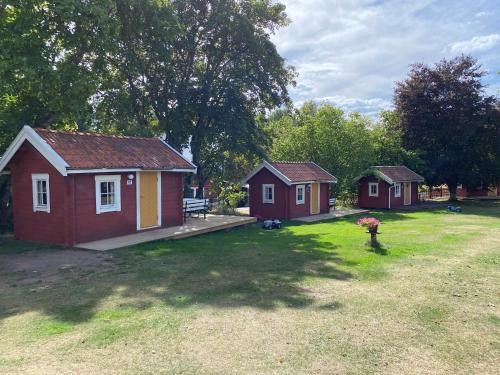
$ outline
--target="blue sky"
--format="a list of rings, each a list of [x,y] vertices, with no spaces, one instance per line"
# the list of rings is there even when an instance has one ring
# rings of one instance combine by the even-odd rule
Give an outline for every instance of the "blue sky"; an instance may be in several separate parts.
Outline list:
[[[484,80],[488,87],[488,93],[499,95],[500,89],[500,75],[496,74],[500,69],[500,0],[451,1],[445,0],[295,0],[279,0],[287,6],[286,12],[291,20],[291,25],[278,31],[273,38],[279,52],[298,70],[297,86],[289,91],[297,106],[307,100],[325,101],[340,107],[347,111],[359,111],[373,117],[382,109],[391,107],[394,83],[404,79],[409,69],[409,65],[416,62],[432,63],[464,53],[474,56],[488,73]]]

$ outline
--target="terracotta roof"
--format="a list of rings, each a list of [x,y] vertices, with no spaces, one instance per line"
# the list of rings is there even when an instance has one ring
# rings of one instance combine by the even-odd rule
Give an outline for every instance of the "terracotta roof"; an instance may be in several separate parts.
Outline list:
[[[296,162],[280,161],[278,162],[269,162],[269,164],[290,180],[291,183],[314,181],[337,181],[336,177],[326,171],[313,162]]]
[[[94,133],[84,133],[66,132],[43,129],[34,129],[38,135],[60,155],[69,165],[68,169],[131,168],[136,168],[149,170],[194,169],[195,167],[185,159],[176,151],[161,140],[156,138],[113,136]]]
[[[362,177],[368,175],[377,175],[385,180],[390,183],[399,182],[423,182],[424,178],[418,174],[411,170],[405,166],[375,166],[368,169],[363,175],[358,178],[358,180]]]

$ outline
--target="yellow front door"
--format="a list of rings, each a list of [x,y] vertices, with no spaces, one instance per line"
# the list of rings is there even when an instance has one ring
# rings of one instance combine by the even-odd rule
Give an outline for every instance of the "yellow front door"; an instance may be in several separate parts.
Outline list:
[[[318,183],[314,183],[312,184],[311,185],[311,214],[319,214],[320,210],[319,200],[320,192],[320,186]]]
[[[411,203],[411,183],[404,183],[404,205],[410,205]]]
[[[158,176],[156,172],[142,172],[140,175],[139,193],[140,191],[140,228],[143,229],[158,226]]]

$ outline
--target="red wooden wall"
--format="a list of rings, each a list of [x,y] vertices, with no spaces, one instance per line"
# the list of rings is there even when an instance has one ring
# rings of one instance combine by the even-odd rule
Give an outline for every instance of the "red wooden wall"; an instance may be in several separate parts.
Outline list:
[[[260,216],[267,219],[269,218],[284,219],[288,218],[287,213],[287,204],[290,198],[288,196],[289,193],[287,185],[273,174],[264,168],[249,180],[249,196],[250,216]],[[262,184],[274,184],[275,193],[274,204],[266,203],[262,203]]]
[[[249,203],[251,216],[259,216],[265,219],[291,219],[310,215],[310,191],[308,192],[308,184],[305,184],[305,204],[296,204],[296,185],[289,186],[273,174],[264,168],[249,180]],[[325,213],[329,212],[329,183],[324,183],[320,185],[320,213]],[[262,202],[262,184],[275,184],[275,199],[274,204],[266,203]]]
[[[136,187],[137,177],[133,179],[133,185],[127,185],[127,173],[114,173],[121,175],[121,212],[112,212],[96,213],[95,178],[96,174],[74,174],[64,177],[29,143],[25,142],[18,151],[9,164],[11,176],[15,238],[53,244],[72,246],[79,243],[133,233],[137,231]],[[171,226],[183,224],[182,200],[183,194],[183,180],[182,173],[162,172],[162,226]],[[50,206],[51,212],[33,212],[32,180],[31,175],[37,173],[49,173]]]
[[[373,176],[367,176],[358,181],[358,206],[361,208],[368,208],[389,209],[389,189],[391,185],[384,181],[380,180]],[[401,183],[401,197],[395,197],[395,190],[393,187],[390,192],[390,197],[391,201],[390,208],[394,208],[404,206],[404,183]],[[418,202],[418,182],[411,182],[411,203],[414,204]],[[378,197],[369,197],[369,182],[379,182],[379,193]]]
[[[68,245],[73,244],[74,238],[72,220],[67,219],[72,216],[72,206],[67,198],[70,194],[71,185],[67,184],[65,179],[30,143],[25,142],[10,161],[8,167],[11,172],[11,181],[13,208],[14,234],[15,238],[52,244],[63,244]],[[51,213],[43,212],[33,212],[32,174],[45,173],[49,174],[50,208]]]
[[[170,226],[183,225],[183,177],[181,173],[167,172],[162,172],[162,226],[166,227]]]
[[[95,175],[113,175],[113,172],[105,174],[80,174],[74,175],[74,181],[75,192],[74,196],[75,206],[75,213],[76,243],[80,243],[85,242],[128,234],[136,232],[136,178],[134,178],[132,185],[127,185],[127,173],[115,173],[114,175],[121,175],[120,185],[121,185],[121,212],[104,212],[97,215],[96,210],[95,181]]]

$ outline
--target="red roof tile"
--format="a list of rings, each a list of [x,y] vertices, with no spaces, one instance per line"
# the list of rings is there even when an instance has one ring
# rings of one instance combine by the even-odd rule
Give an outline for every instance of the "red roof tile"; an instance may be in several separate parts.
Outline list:
[[[409,181],[423,182],[424,178],[418,174],[411,170],[405,166],[374,166],[367,170],[364,175],[372,174],[375,170],[381,173],[388,178],[394,182],[411,182]]]
[[[157,138],[114,136],[105,135],[94,133],[77,133],[65,132],[43,129],[34,129],[69,165],[69,169],[128,168],[136,168],[149,170],[190,169],[195,168],[191,164],[169,146]]]
[[[323,169],[316,164],[312,162],[285,162],[282,161],[278,162],[270,162],[270,164],[291,181],[291,183],[301,182],[316,181],[335,181],[337,180],[334,176]]]

